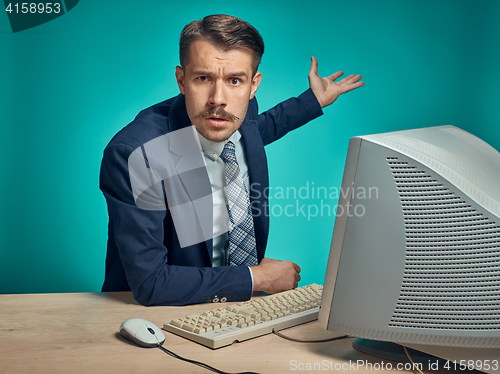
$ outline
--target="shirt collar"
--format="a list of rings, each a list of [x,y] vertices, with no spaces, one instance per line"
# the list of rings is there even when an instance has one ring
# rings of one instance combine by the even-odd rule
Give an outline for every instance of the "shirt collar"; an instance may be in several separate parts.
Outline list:
[[[241,134],[238,130],[233,133],[227,140],[220,142],[216,142],[205,138],[202,134],[195,130],[199,138],[202,150],[206,156],[212,160],[212,161],[216,161],[220,156],[224,148],[225,144],[229,141],[233,142],[236,147],[241,138]]]

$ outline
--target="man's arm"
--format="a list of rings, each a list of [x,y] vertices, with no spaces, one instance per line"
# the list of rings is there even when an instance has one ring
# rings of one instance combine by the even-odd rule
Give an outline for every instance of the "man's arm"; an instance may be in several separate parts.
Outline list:
[[[323,114],[322,109],[312,90],[309,89],[297,97],[294,97],[284,101],[265,112],[261,113],[258,117],[258,128],[265,146],[279,139],[291,131],[307,123]]]
[[[181,305],[206,302],[218,298],[225,298],[229,301],[241,301],[250,299],[252,287],[249,269],[245,266],[229,266],[213,268],[209,266],[208,252],[204,243],[180,248],[178,241],[174,239],[175,233],[168,212],[164,210],[148,210],[138,207],[135,203],[130,185],[127,159],[134,149],[125,145],[114,145],[105,150],[101,169],[100,186],[107,201],[109,217],[108,248],[108,258],[118,257],[107,269],[106,277],[107,291],[116,291],[112,284],[123,283],[123,276],[133,292],[135,300],[144,305]],[[175,250],[175,256],[188,259],[183,266],[169,264],[168,260],[173,254]],[[166,236],[170,239],[166,246],[164,241]],[[171,231],[165,236],[165,230]]]

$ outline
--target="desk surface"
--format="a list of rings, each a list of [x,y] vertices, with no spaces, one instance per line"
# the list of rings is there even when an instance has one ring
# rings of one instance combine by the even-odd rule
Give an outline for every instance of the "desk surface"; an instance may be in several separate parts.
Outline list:
[[[155,348],[148,349],[136,346],[122,339],[118,332],[120,324],[128,318],[139,317],[149,320],[160,327],[172,319],[213,309],[220,305],[205,304],[182,307],[144,307],[135,302],[130,292],[112,293],[46,294],[18,295],[0,295],[0,373],[72,373],[211,373],[207,370],[174,358]],[[357,352],[351,346],[353,339],[347,339],[325,343],[299,343],[288,341],[271,334],[216,350],[210,349],[165,331],[166,339],[164,346],[180,356],[197,360],[213,366],[220,370],[233,373],[251,371],[263,373],[322,372],[334,372],[381,373],[379,368],[361,365],[354,370],[347,369],[349,362],[355,363],[359,360],[364,363],[380,364],[383,360]],[[292,337],[311,340],[334,336],[334,332],[325,332],[316,321],[282,331]],[[335,370],[335,364],[344,364],[344,370]]]

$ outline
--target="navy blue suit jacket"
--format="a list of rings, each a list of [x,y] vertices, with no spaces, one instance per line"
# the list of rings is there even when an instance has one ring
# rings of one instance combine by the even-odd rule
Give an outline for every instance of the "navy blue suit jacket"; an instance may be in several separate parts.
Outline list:
[[[169,209],[161,210],[148,210],[138,207],[134,201],[128,167],[128,159],[133,151],[156,138],[191,125],[187,114],[183,95],[179,95],[144,110],[111,140],[104,152],[100,176],[100,188],[105,196],[108,207],[109,220],[105,280],[102,288],[103,292],[132,290],[135,300],[144,305],[180,305],[209,302],[216,298],[231,301],[248,300],[251,296],[252,288],[250,272],[246,266],[232,266],[212,267],[213,246],[211,240],[181,248]],[[267,163],[264,146],[280,138],[290,131],[304,124],[322,114],[322,110],[312,91],[308,90],[298,97],[290,99],[259,115],[256,99],[250,101],[248,111],[240,130],[246,149],[250,180],[252,187],[250,196],[254,221],[258,258],[259,263],[264,256],[269,230],[269,219],[266,189],[269,185]],[[170,191],[164,191],[167,199]]]

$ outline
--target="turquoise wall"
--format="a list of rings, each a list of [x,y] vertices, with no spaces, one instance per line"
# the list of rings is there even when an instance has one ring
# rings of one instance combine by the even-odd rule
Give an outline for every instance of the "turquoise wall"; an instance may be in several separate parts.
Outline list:
[[[338,70],[362,74],[366,85],[341,97],[333,106],[326,108],[325,115],[267,148],[271,183],[273,187],[320,187],[340,187],[348,141],[351,136],[420,127],[451,124],[471,132],[500,150],[500,31],[500,2],[493,0],[410,1],[406,0],[251,1],[246,3],[221,1],[99,1],[81,0],[71,12],[46,24],[13,35],[6,14],[0,16],[0,168],[2,175],[0,221],[0,293],[76,292],[99,291],[103,279],[107,229],[107,214],[105,202],[98,188],[98,176],[102,152],[109,139],[142,109],[177,94],[174,72],[178,63],[177,46],[179,33],[186,23],[212,13],[227,13],[243,18],[255,26],[265,38],[266,50],[261,67],[263,80],[257,95],[262,111],[305,90],[311,55],[318,57],[321,75],[328,75]],[[325,214],[309,217],[300,213],[288,218],[280,209],[297,201],[274,195],[268,256],[296,261],[302,268],[303,283],[323,283],[334,218]],[[298,202],[307,206],[320,204],[320,199],[310,197]],[[334,207],[336,199],[327,199],[323,203]]]

